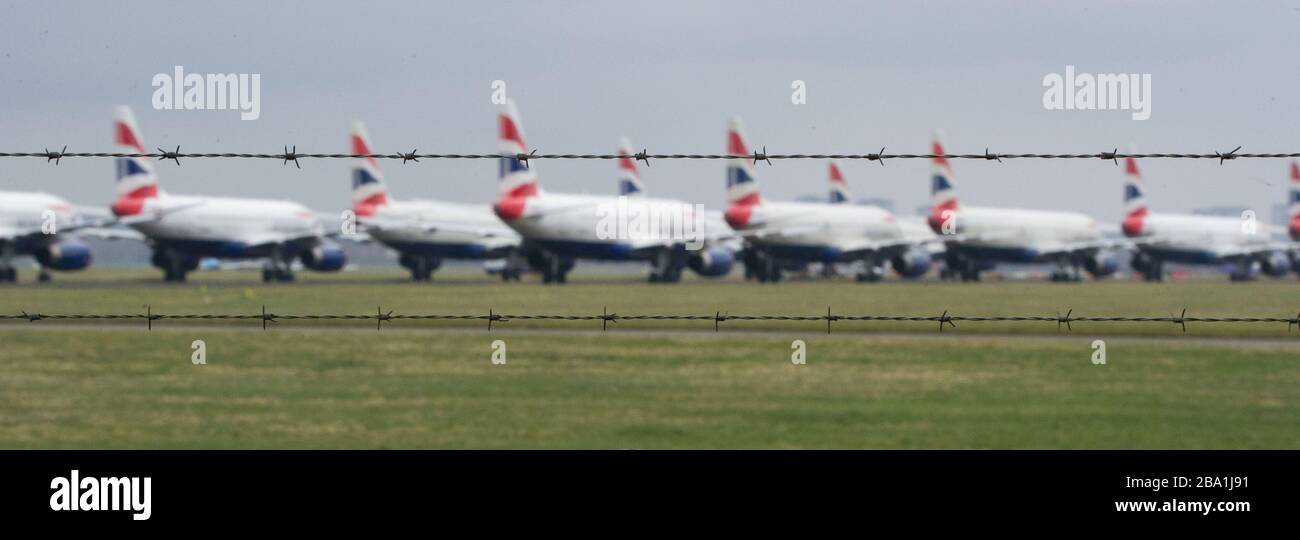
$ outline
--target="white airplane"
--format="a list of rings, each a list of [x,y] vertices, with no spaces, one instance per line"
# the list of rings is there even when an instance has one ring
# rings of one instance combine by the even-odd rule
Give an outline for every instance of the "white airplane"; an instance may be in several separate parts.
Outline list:
[[[917,244],[928,253],[927,258],[916,256],[910,262],[905,258],[891,261],[896,273],[907,279],[919,278],[926,274],[933,260],[943,253],[944,249],[942,241],[929,227],[924,218],[895,216],[903,237]],[[831,204],[851,204],[853,197],[837,160],[831,160],[829,164],[829,181],[830,185],[829,200]]]
[[[1053,281],[1077,281],[1081,279],[1080,267],[1096,278],[1109,276],[1117,270],[1117,260],[1110,250],[1124,244],[1107,240],[1093,218],[1078,212],[960,206],[953,185],[953,172],[946,157],[932,158],[932,207],[928,221],[931,229],[946,241],[946,267],[942,274],[944,278],[960,278],[964,281],[979,281],[981,271],[991,269],[999,262],[1020,263],[1052,262],[1058,266],[1051,276]],[[937,135],[932,143],[932,154],[941,155],[946,153]]]
[[[717,210],[705,209],[703,215],[706,248],[694,256],[687,259],[688,267],[699,274],[708,277],[720,277],[730,272],[738,253],[742,253],[744,248],[743,239],[734,232],[726,222],[722,212]],[[618,182],[620,196],[629,197],[645,196],[646,191],[634,159],[630,143],[625,136],[620,142],[618,166],[619,171]],[[730,253],[721,256],[716,249],[721,248]]]
[[[319,271],[338,271],[344,266],[346,259],[343,249],[326,239],[321,223],[313,212],[295,201],[174,195],[160,190],[152,163],[143,158],[118,158],[116,162],[117,198],[109,207],[119,220],[140,232],[153,249],[152,263],[163,270],[166,281],[184,281],[188,272],[197,268],[201,258],[212,257],[223,259],[268,259],[263,271],[263,282],[293,280],[292,261],[300,259],[304,267]],[[115,123],[116,151],[123,153],[145,153],[140,134],[130,108],[119,106]]]
[[[1140,186],[1140,175],[1135,159],[1125,159],[1126,180],[1124,194],[1126,214],[1121,226],[1123,233],[1133,241],[1136,251],[1132,261],[1133,269],[1142,273],[1147,281],[1161,281],[1164,277],[1164,263],[1171,262],[1194,265],[1226,266],[1233,281],[1252,280],[1259,270],[1273,277],[1283,277],[1289,273],[1291,266],[1288,251],[1294,247],[1291,243],[1274,239],[1277,232],[1270,225],[1254,223],[1240,218],[1184,214],[1160,214],[1149,212],[1144,194]]]
[[[489,206],[425,200],[398,201],[390,199],[377,161],[373,158],[356,158],[352,173],[352,208],[358,223],[369,237],[399,252],[399,263],[410,271],[413,281],[429,281],[444,258],[482,260],[513,259],[520,242],[519,236],[496,217]],[[356,121],[350,133],[353,154],[373,154],[364,124]],[[508,263],[500,272],[503,280],[518,279],[522,268]]]
[[[860,261],[865,263],[864,269],[857,277],[859,281],[876,281],[884,275],[884,264],[892,262],[901,275],[922,275],[930,264],[929,252],[923,248],[925,241],[906,237],[893,214],[876,206],[794,202],[767,202],[760,197],[753,164],[749,159],[733,158],[727,164],[727,198],[730,206],[725,213],[726,222],[748,241],[745,253],[747,268],[762,282],[776,282],[782,278],[782,268],[790,264],[851,262]],[[738,119],[732,119],[728,134],[728,154],[751,155]]]
[[[725,275],[734,263],[730,250],[716,246],[708,246],[706,223],[693,206],[677,200],[643,197],[625,197],[555,194],[540,189],[535,165],[513,158],[500,158],[499,163],[500,197],[493,207],[497,216],[523,237],[522,252],[530,265],[541,271],[544,283],[564,283],[576,259],[627,261],[649,261],[652,266],[650,282],[677,282],[687,266],[704,276]],[[515,103],[509,100],[498,117],[500,152],[503,156],[529,153]],[[625,165],[632,161],[628,154],[619,161]]]
[[[50,270],[67,271],[80,270],[90,266],[92,254],[88,246],[74,238],[69,238],[67,234],[87,226],[87,219],[78,213],[72,205],[62,198],[44,193],[0,191],[0,282],[15,282],[18,274],[12,259],[21,256],[32,256],[39,264],[38,280],[43,282],[51,279]]]

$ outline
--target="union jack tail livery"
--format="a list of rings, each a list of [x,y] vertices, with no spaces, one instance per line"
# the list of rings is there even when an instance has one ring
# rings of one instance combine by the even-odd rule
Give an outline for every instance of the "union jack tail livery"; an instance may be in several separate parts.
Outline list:
[[[727,161],[727,200],[732,205],[748,206],[760,203],[759,189],[755,178],[754,164],[750,158],[733,158]],[[729,124],[727,150],[728,154],[740,156],[752,154],[745,140],[741,123],[738,118],[732,118]]]
[[[1289,232],[1292,239],[1300,241],[1300,164],[1292,160],[1290,169],[1289,210],[1288,208],[1289,220]]]
[[[115,159],[117,188],[117,198],[110,208],[119,216],[140,214],[146,200],[158,197],[159,193],[156,174],[152,164],[147,158],[137,157],[124,157]],[[118,106],[115,112],[114,136],[115,142],[115,151],[119,153],[146,153],[142,143],[142,139],[131,109],[125,106]]]
[[[953,173],[948,159],[942,156],[946,154],[940,135],[935,133],[932,143],[932,154],[936,155],[932,160],[931,186],[932,202],[931,214],[928,221],[932,229],[941,234],[942,226],[951,216],[950,212],[955,212],[960,208],[953,183]]]
[[[538,178],[534,169],[535,165],[512,157],[508,158],[499,158],[500,196],[504,199],[523,198],[538,195]],[[528,154],[530,150],[525,142],[523,130],[516,105],[513,100],[508,100],[502,107],[498,120],[499,132],[499,142],[498,153],[505,155],[513,155]]]
[[[619,194],[623,196],[638,196],[644,194],[644,187],[642,183],[634,160],[630,142],[627,138],[622,138],[619,150],[619,157],[618,161],[619,173]]]
[[[829,174],[830,186],[829,199],[831,203],[836,204],[849,203],[852,197],[840,168],[838,161],[832,159],[829,163]]]
[[[373,216],[379,207],[388,205],[388,199],[385,187],[383,183],[383,176],[376,159],[372,157],[355,158],[352,174],[352,200],[354,213],[359,216]],[[358,121],[353,124],[351,135],[351,146],[353,154],[372,154],[372,148],[363,122]]]
[[[1143,225],[1148,212],[1146,199],[1140,187],[1140,173],[1134,158],[1130,157],[1125,159],[1125,169],[1126,179],[1124,191],[1125,211],[1125,217],[1121,226],[1125,236],[1137,236],[1142,233]]]

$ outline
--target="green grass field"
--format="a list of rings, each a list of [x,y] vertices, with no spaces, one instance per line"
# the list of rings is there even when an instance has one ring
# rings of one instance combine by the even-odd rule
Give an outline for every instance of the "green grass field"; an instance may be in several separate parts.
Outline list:
[[[725,323],[719,334],[707,323],[624,321],[599,334],[599,323],[507,321],[503,330],[457,329],[458,323],[398,321],[376,332],[371,321],[312,326],[284,320],[263,333],[257,321],[213,324],[163,320],[149,333],[140,321],[117,325],[0,321],[0,448],[1300,448],[1300,334],[1284,325],[1189,325],[1186,336],[1174,324],[1110,325],[1077,323],[1069,334],[1048,323],[965,323],[938,336],[933,324],[838,323],[829,337],[822,322]],[[400,313],[507,312],[598,313],[603,306],[622,313],[823,313],[828,304],[838,313],[938,314],[1052,313],[1072,307],[1076,314],[1142,314],[1265,315],[1294,315],[1300,299],[1295,281],[1231,284],[1223,282],[1051,284],[1047,283],[923,284],[785,283],[775,286],[693,281],[677,286],[650,286],[609,274],[557,288],[530,283],[502,285],[472,274],[442,276],[444,283],[409,284],[395,272],[323,276],[304,273],[300,284],[262,286],[253,272],[198,274],[189,285],[161,286],[152,272],[97,271],[46,284],[0,288],[0,309],[54,312],[137,312],[147,303],[157,312],[254,313],[264,304],[277,313],[373,312],[377,304]],[[1107,365],[1093,365],[1091,341],[1107,337]],[[193,339],[207,343],[207,366],[190,364]],[[807,342],[807,365],[791,364],[791,340]],[[507,343],[507,365],[491,365],[492,340]],[[777,330],[779,334],[741,332],[744,328]],[[1249,339],[1202,340],[1231,334]]]

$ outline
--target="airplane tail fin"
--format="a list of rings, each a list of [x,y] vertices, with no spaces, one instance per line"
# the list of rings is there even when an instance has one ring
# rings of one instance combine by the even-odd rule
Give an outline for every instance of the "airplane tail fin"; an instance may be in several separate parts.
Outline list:
[[[501,157],[499,163],[500,195],[502,199],[523,198],[537,195],[539,191],[538,179],[534,164],[512,157]],[[498,117],[499,137],[498,153],[505,155],[514,155],[529,154],[529,149],[524,138],[523,130],[516,105],[513,100],[507,100],[501,109]]]
[[[954,212],[960,209],[953,182],[953,173],[949,160],[945,157],[946,153],[940,134],[936,132],[933,138],[931,152],[935,157],[931,159],[931,214],[929,218],[929,225],[937,232],[941,232],[943,224],[948,222]]]
[[[115,159],[117,190],[117,198],[110,207],[117,216],[140,214],[146,200],[158,197],[159,193],[157,175],[149,159],[141,157],[124,157]],[[114,141],[115,151],[119,153],[146,153],[142,143],[142,138],[131,109],[126,106],[118,106],[115,111],[114,132]]]
[[[1125,159],[1125,172],[1126,178],[1124,190],[1125,216],[1121,227],[1126,236],[1135,236],[1141,234],[1144,220],[1148,213],[1147,202],[1140,185],[1141,176],[1135,159],[1131,157]]]
[[[830,202],[835,204],[848,203],[851,201],[852,197],[844,177],[841,171],[839,162],[832,159],[829,163],[829,177],[830,185],[829,198]]]
[[[374,157],[355,158],[352,173],[352,201],[354,213],[359,216],[372,216],[378,208],[388,204],[387,192],[383,182],[383,176],[378,163]],[[356,121],[353,125],[350,135],[352,154],[373,154],[366,129],[362,122]]]
[[[623,196],[638,196],[644,194],[644,187],[641,181],[640,176],[633,157],[630,141],[625,137],[620,142],[618,163],[619,173],[619,194]]]
[[[1289,225],[1288,227],[1290,235],[1293,240],[1300,241],[1300,164],[1293,160],[1291,163],[1290,172],[1289,206],[1288,210],[1289,216]]]
[[[751,159],[737,157],[728,160],[726,182],[728,202],[732,205],[748,206],[760,203],[759,189],[755,177],[754,164]],[[727,150],[728,154],[737,156],[750,155],[751,151],[745,140],[742,123],[738,118],[732,118],[729,124]]]

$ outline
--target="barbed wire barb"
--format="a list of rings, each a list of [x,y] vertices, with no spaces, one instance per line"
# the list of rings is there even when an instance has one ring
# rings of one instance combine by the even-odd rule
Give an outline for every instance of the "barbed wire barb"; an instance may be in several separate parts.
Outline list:
[[[608,313],[607,306],[603,308],[603,312],[601,317],[602,321],[602,331],[607,331],[607,324],[611,322],[617,323],[618,315]]]
[[[181,146],[178,145],[175,151],[169,152],[162,149],[161,147],[157,148],[160,153],[158,157],[159,161],[169,160],[174,160],[177,165],[180,166],[179,155]]]
[[[1117,166],[1119,165],[1118,160],[1118,148],[1116,148],[1110,152],[1103,152],[1099,154],[1100,159],[1105,160],[1109,160],[1113,162]]]
[[[267,328],[267,321],[275,322],[275,314],[267,314],[266,307],[263,303],[262,308],[261,318],[262,322],[262,329],[265,331]]]
[[[1237,158],[1236,152],[1240,150],[1243,147],[1239,145],[1238,147],[1231,151],[1220,155],[1220,165],[1223,165],[1224,160],[1232,160]],[[1218,154],[1218,152],[1215,153]]]
[[[1059,331],[1062,323],[1065,323],[1067,331],[1072,331],[1071,321],[1072,309],[1069,309],[1064,317],[1060,317],[1058,310],[1057,328],[1059,333]]]
[[[293,146],[293,150],[290,150],[287,144],[284,149],[284,152],[281,156],[283,160],[282,165],[286,165],[290,161],[294,162],[296,167],[299,169],[301,169],[296,151],[296,145]]]
[[[48,163],[52,160],[56,166],[59,165],[61,159],[66,152],[67,148],[67,145],[64,145],[61,151],[57,152],[50,152],[47,147],[44,152]]]

